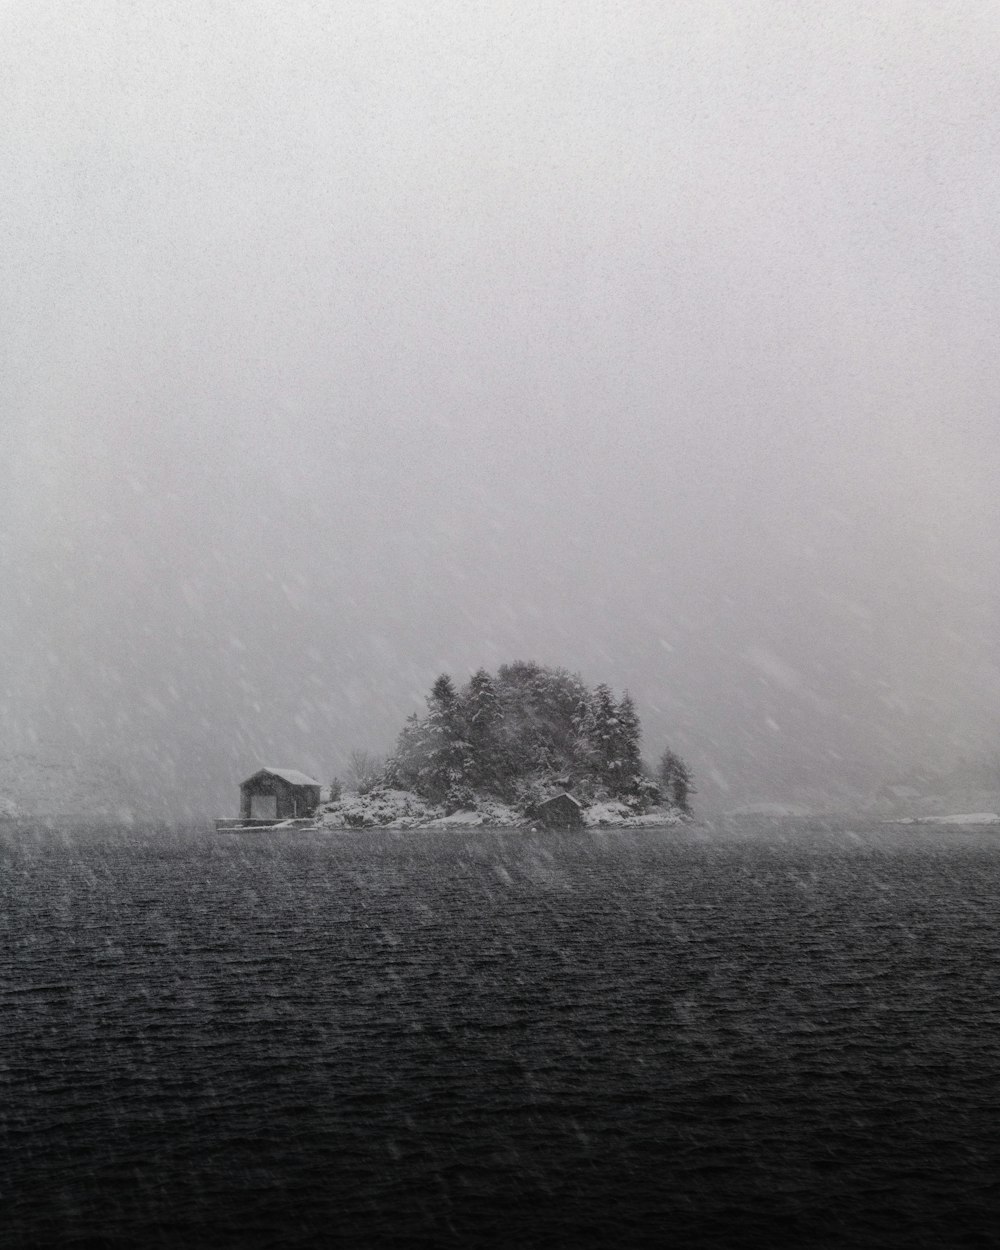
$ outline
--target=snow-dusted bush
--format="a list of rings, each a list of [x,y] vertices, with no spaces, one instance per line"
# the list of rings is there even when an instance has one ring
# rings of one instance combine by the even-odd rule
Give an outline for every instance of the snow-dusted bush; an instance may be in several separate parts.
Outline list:
[[[444,808],[447,816],[459,811],[474,811],[477,805],[476,795],[469,785],[461,783],[453,783],[449,788],[444,800]]]
[[[379,787],[363,795],[355,793],[344,794],[338,801],[327,804],[318,814],[318,824],[328,828],[408,828],[423,824],[444,814],[439,806],[428,803],[417,795],[408,791]]]

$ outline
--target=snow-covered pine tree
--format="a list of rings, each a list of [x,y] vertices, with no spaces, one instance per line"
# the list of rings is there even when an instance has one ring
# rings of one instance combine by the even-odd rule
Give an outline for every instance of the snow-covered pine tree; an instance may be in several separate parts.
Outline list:
[[[641,724],[631,695],[626,690],[617,708],[617,726],[616,763],[617,793],[619,797],[635,801],[641,801],[645,790],[641,752]]]
[[[390,786],[417,791],[426,772],[430,749],[430,739],[424,722],[414,712],[407,719],[397,738],[396,749],[387,761],[386,770],[386,781]]]
[[[468,747],[468,779],[471,786],[493,789],[504,780],[504,756],[500,736],[502,714],[498,694],[493,680],[488,672],[481,668],[471,678],[461,697],[462,715]]]
[[[446,801],[451,793],[464,799],[468,790],[469,748],[465,736],[461,704],[450,676],[442,674],[435,680],[428,698],[428,714],[424,723],[429,749],[418,792],[435,801]]]
[[[610,688],[602,682],[592,691],[587,724],[587,733],[590,744],[590,767],[595,779],[611,793],[617,793],[617,782],[619,769],[618,758],[618,721],[617,710]]]
[[[594,756],[593,747],[593,714],[590,693],[584,689],[572,716],[573,737],[571,750],[574,774],[586,777],[592,769]]]
[[[662,754],[657,770],[657,779],[665,796],[669,798],[679,810],[688,815],[691,814],[690,795],[695,793],[691,771],[686,763],[678,754],[667,748]]]

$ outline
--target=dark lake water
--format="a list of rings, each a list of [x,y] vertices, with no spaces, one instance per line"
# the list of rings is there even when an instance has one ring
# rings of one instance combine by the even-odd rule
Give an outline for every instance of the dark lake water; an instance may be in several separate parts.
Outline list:
[[[787,825],[746,830],[665,829],[555,834],[461,831],[217,835],[206,831],[16,830],[0,832],[0,1230],[3,1246],[592,1245],[997,1246],[1000,1238],[1000,831],[926,827],[823,830]]]

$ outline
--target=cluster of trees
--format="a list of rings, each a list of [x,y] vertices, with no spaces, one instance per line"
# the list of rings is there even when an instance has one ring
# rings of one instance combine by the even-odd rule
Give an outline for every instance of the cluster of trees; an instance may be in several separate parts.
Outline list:
[[[666,751],[655,774],[643,761],[640,752],[641,726],[632,698],[627,692],[618,700],[606,684],[589,689],[576,674],[530,662],[506,664],[493,675],[481,668],[459,689],[446,673],[437,678],[427,698],[427,714],[411,716],[401,732],[394,753],[385,764],[383,783],[411,790],[451,811],[474,806],[474,791],[488,792],[508,802],[534,802],[560,788],[570,788],[585,800],[613,797],[640,811],[666,799],[686,811],[693,788],[688,768],[676,753]]]

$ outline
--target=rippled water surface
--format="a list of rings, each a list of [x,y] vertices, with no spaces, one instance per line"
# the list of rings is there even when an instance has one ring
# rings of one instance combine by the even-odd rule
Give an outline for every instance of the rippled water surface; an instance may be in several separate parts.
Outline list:
[[[0,1177],[7,1245],[607,1245],[996,1246],[1000,1237],[1000,833],[951,828],[817,830],[785,826],[753,831],[641,830],[567,835],[452,831],[216,835],[205,831],[8,830],[0,835]]]

